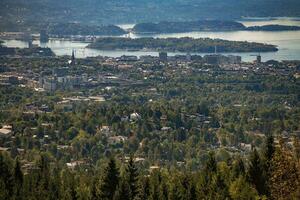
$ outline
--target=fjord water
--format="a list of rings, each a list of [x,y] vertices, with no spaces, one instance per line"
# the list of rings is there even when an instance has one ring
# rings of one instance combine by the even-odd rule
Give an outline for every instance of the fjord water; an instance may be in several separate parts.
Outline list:
[[[277,45],[280,51],[276,52],[271,52],[261,53],[263,61],[274,59],[275,60],[300,60],[300,31],[232,31],[228,32],[193,32],[183,33],[161,34],[150,34],[145,35],[131,33],[123,37],[139,38],[140,37],[157,37],[161,38],[176,37],[211,38],[217,38],[229,40],[245,41],[265,43]],[[34,41],[35,44],[39,44],[43,47],[48,47],[52,49],[56,55],[71,55],[72,50],[74,49],[76,53],[76,57],[88,57],[101,55],[104,56],[117,57],[123,55],[134,55],[138,56],[145,55],[152,55],[157,56],[159,52],[139,51],[135,52],[121,51],[105,51],[85,48],[89,44],[85,42],[71,41],[51,40],[47,43],[41,45],[38,41]],[[247,19],[241,22],[246,26],[250,26],[271,24],[292,25],[300,26],[300,18],[286,18],[266,19],[256,18],[254,19]],[[245,53],[240,53],[238,52],[229,54],[241,55],[244,61],[251,61],[254,59],[253,55],[255,55],[259,52]],[[24,42],[12,40],[4,42],[6,45],[12,47],[25,47],[28,45]],[[130,28],[134,25],[127,24],[119,26],[126,28]],[[185,54],[183,53],[169,53],[169,55],[180,54]],[[200,55],[205,55],[201,53]]]

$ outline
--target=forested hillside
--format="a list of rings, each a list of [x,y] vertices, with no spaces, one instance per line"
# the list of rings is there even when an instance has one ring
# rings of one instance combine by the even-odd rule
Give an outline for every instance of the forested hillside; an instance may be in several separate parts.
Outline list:
[[[165,39],[159,38],[143,38],[131,39],[129,38],[115,37],[98,38],[94,43],[92,43],[87,47],[91,48],[105,50],[116,50],[120,49],[127,50],[149,50],[153,51],[184,52],[204,52],[208,53],[216,51],[215,50],[216,47],[219,52],[270,52],[278,50],[276,46],[267,44],[246,42],[240,41],[232,41],[217,39],[202,38],[198,39],[188,38],[189,37],[181,38],[169,38]]]
[[[20,24],[32,21],[71,22],[77,21],[81,22],[106,24],[142,22],[156,22],[164,20],[173,21],[181,21],[205,19],[236,19],[242,16],[262,17],[277,16],[300,16],[299,8],[300,4],[298,0],[245,0],[163,0],[159,1],[155,0],[148,1],[144,0],[114,0],[112,1],[102,0],[27,0],[1,0],[0,5],[1,26],[7,25],[7,23]]]
[[[85,168],[80,168],[72,169],[57,167],[55,160],[47,154],[37,155],[34,161],[31,163],[32,167],[24,173],[21,168],[21,161],[17,158],[14,160],[7,154],[0,153],[0,198],[8,200],[11,199],[40,199],[49,200],[53,199],[72,200],[76,199],[85,200],[112,200],[171,200],[178,199],[187,200],[206,199],[222,200],[224,199],[233,200],[278,199],[299,199],[300,195],[299,188],[300,181],[299,166],[297,155],[289,149],[286,143],[281,139],[279,146],[275,146],[273,137],[269,136],[266,141],[263,149],[259,153],[255,148],[247,160],[240,157],[232,157],[225,161],[221,162],[217,162],[214,152],[210,153],[204,166],[202,169],[194,172],[188,171],[183,172],[173,169],[161,169],[154,165],[149,172],[141,171],[132,157],[120,162],[113,157],[105,162],[99,162],[97,167],[86,166]]]

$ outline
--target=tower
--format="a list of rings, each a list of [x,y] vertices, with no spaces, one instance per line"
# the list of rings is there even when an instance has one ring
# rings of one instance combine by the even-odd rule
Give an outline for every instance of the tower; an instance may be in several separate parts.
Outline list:
[[[33,48],[33,42],[34,41],[30,40],[28,42],[28,48],[31,48],[29,49]]]
[[[41,30],[40,35],[40,41],[41,43],[45,43],[49,41],[49,37],[46,31],[47,30]]]
[[[259,55],[261,54],[257,55],[256,61],[258,64],[261,63],[261,55]]]
[[[73,65],[75,64],[75,52],[76,51],[72,50],[71,63],[70,61],[71,65]]]

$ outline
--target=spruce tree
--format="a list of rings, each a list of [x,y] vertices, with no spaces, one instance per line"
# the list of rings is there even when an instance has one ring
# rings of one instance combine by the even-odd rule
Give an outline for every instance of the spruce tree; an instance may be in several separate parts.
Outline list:
[[[243,176],[241,176],[236,179],[236,180],[232,182],[229,188],[229,191],[231,199],[236,200],[253,200],[258,199],[258,195],[256,190],[247,182]]]
[[[15,162],[14,171],[14,198],[17,199],[22,199],[23,197],[22,193],[23,181],[23,174],[21,170],[21,166],[19,161],[18,158],[17,158]]]
[[[111,158],[106,168],[104,176],[102,178],[100,185],[98,198],[102,200],[112,200],[119,182],[119,172],[117,168],[116,163],[114,158]]]
[[[123,177],[120,181],[120,182],[117,188],[113,199],[116,200],[130,200],[132,195],[131,194],[130,187],[126,179],[124,178]]]
[[[216,161],[214,152],[210,152],[209,155],[208,159],[205,164],[203,172],[200,176],[198,183],[198,198],[201,199],[206,199],[210,196],[212,196],[214,195],[212,191],[215,190],[213,183],[213,180],[217,173],[217,163]]]
[[[136,197],[134,198],[137,200],[144,200],[149,199],[150,193],[150,184],[149,177],[141,177],[141,179],[139,181],[138,193]]]
[[[263,157],[262,162],[265,178],[265,183],[266,195],[269,196],[270,194],[270,189],[267,183],[269,182],[271,170],[270,169],[271,165],[271,161],[274,155],[275,151],[274,139],[272,135],[269,135],[266,140],[263,151]]]
[[[232,167],[232,175],[233,179],[234,179],[240,176],[241,175],[245,175],[245,166],[243,160],[239,157],[237,157],[234,161]]]
[[[49,194],[50,192],[49,196],[50,200],[54,200],[59,199],[60,193],[61,181],[59,173],[59,169],[58,168],[54,168],[52,173],[51,176],[49,186]]]
[[[217,200],[217,199],[221,200],[225,199],[229,199],[228,187],[225,182],[224,178],[222,177],[220,173],[216,173],[218,174],[214,174],[211,183],[210,181],[209,190],[209,194],[206,195],[209,196],[209,199],[213,199]]]
[[[0,197],[3,199],[10,199],[13,193],[13,172],[10,170],[13,168],[10,156],[9,155],[4,153],[0,153],[0,193]]]
[[[253,185],[260,195],[264,195],[266,192],[265,188],[264,171],[263,169],[261,160],[259,155],[256,149],[254,149],[250,156],[250,162],[248,172],[248,178],[249,182]]]
[[[92,199],[97,199],[98,195],[97,197],[98,194],[97,188],[98,189],[97,187],[99,182],[99,178],[98,177],[94,177],[96,178],[93,178],[92,182],[91,191],[91,195]]]
[[[198,179],[197,186],[197,195],[198,199],[206,199],[206,197],[209,192],[209,190],[210,180],[208,180],[208,176],[206,175],[207,174],[202,172],[199,177]]]
[[[162,180],[161,175],[159,171],[155,171],[151,173],[150,178],[150,190],[149,199],[151,200],[155,200],[159,199],[159,188],[161,181]]]
[[[76,194],[75,187],[76,189],[75,183],[75,179],[73,173],[67,169],[61,172],[61,176],[60,199],[65,200],[71,200],[76,199]]]
[[[13,169],[13,166],[12,161],[9,155],[4,153],[0,153],[0,194],[1,199],[10,199],[13,193],[14,180],[13,179],[13,173],[11,169]]]
[[[188,194],[188,198],[186,199],[195,200],[197,199],[196,188],[196,187],[194,183],[191,183],[190,186]]]
[[[272,159],[275,152],[275,150],[274,139],[272,135],[269,135],[266,140],[265,145],[263,150],[263,154],[265,162],[266,167],[269,167],[269,163]]]
[[[163,181],[160,183],[159,190],[159,199],[162,200],[168,200],[168,196],[169,192],[168,194],[168,189],[167,185],[165,181]]]
[[[185,175],[182,179],[181,183],[184,189],[184,199],[196,200],[197,196],[196,198],[196,189],[195,184],[194,184],[191,176],[189,175]]]
[[[208,159],[205,166],[205,172],[208,173],[216,173],[217,171],[217,163],[215,158],[215,154],[212,152],[210,152],[209,155]]]
[[[128,182],[129,188],[131,192],[131,196],[130,199],[134,199],[136,196],[138,192],[138,179],[139,173],[138,175],[138,170],[134,163],[133,157],[131,156],[128,162],[128,164],[126,170],[126,177]]]
[[[49,194],[50,175],[50,167],[49,158],[47,154],[41,154],[39,161],[38,159],[38,164],[39,170],[37,178],[37,189],[36,194],[37,198],[39,198],[48,199],[50,195]]]

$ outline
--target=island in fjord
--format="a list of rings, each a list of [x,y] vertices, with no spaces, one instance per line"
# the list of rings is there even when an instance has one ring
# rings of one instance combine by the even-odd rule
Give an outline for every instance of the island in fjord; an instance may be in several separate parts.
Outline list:
[[[111,37],[107,37],[103,38],[99,38],[94,42],[87,46],[90,48],[104,50],[127,50],[131,51],[135,50],[137,51],[141,50],[148,51],[157,51],[180,52],[210,53],[215,51],[215,48],[217,48],[218,52],[271,52],[278,51],[277,47],[274,45],[242,41],[231,41],[218,39],[202,38],[196,39],[187,37],[181,38],[141,38],[133,39],[129,38]]]
[[[255,26],[251,26],[247,27],[242,24],[242,23],[234,21],[228,20],[198,20],[200,21],[172,22],[165,22],[167,21],[156,23],[141,23],[137,24],[132,28],[132,32],[139,34],[145,34],[149,33],[153,34],[164,33],[180,33],[184,32],[203,31],[291,31],[300,30],[299,26],[274,25]]]

